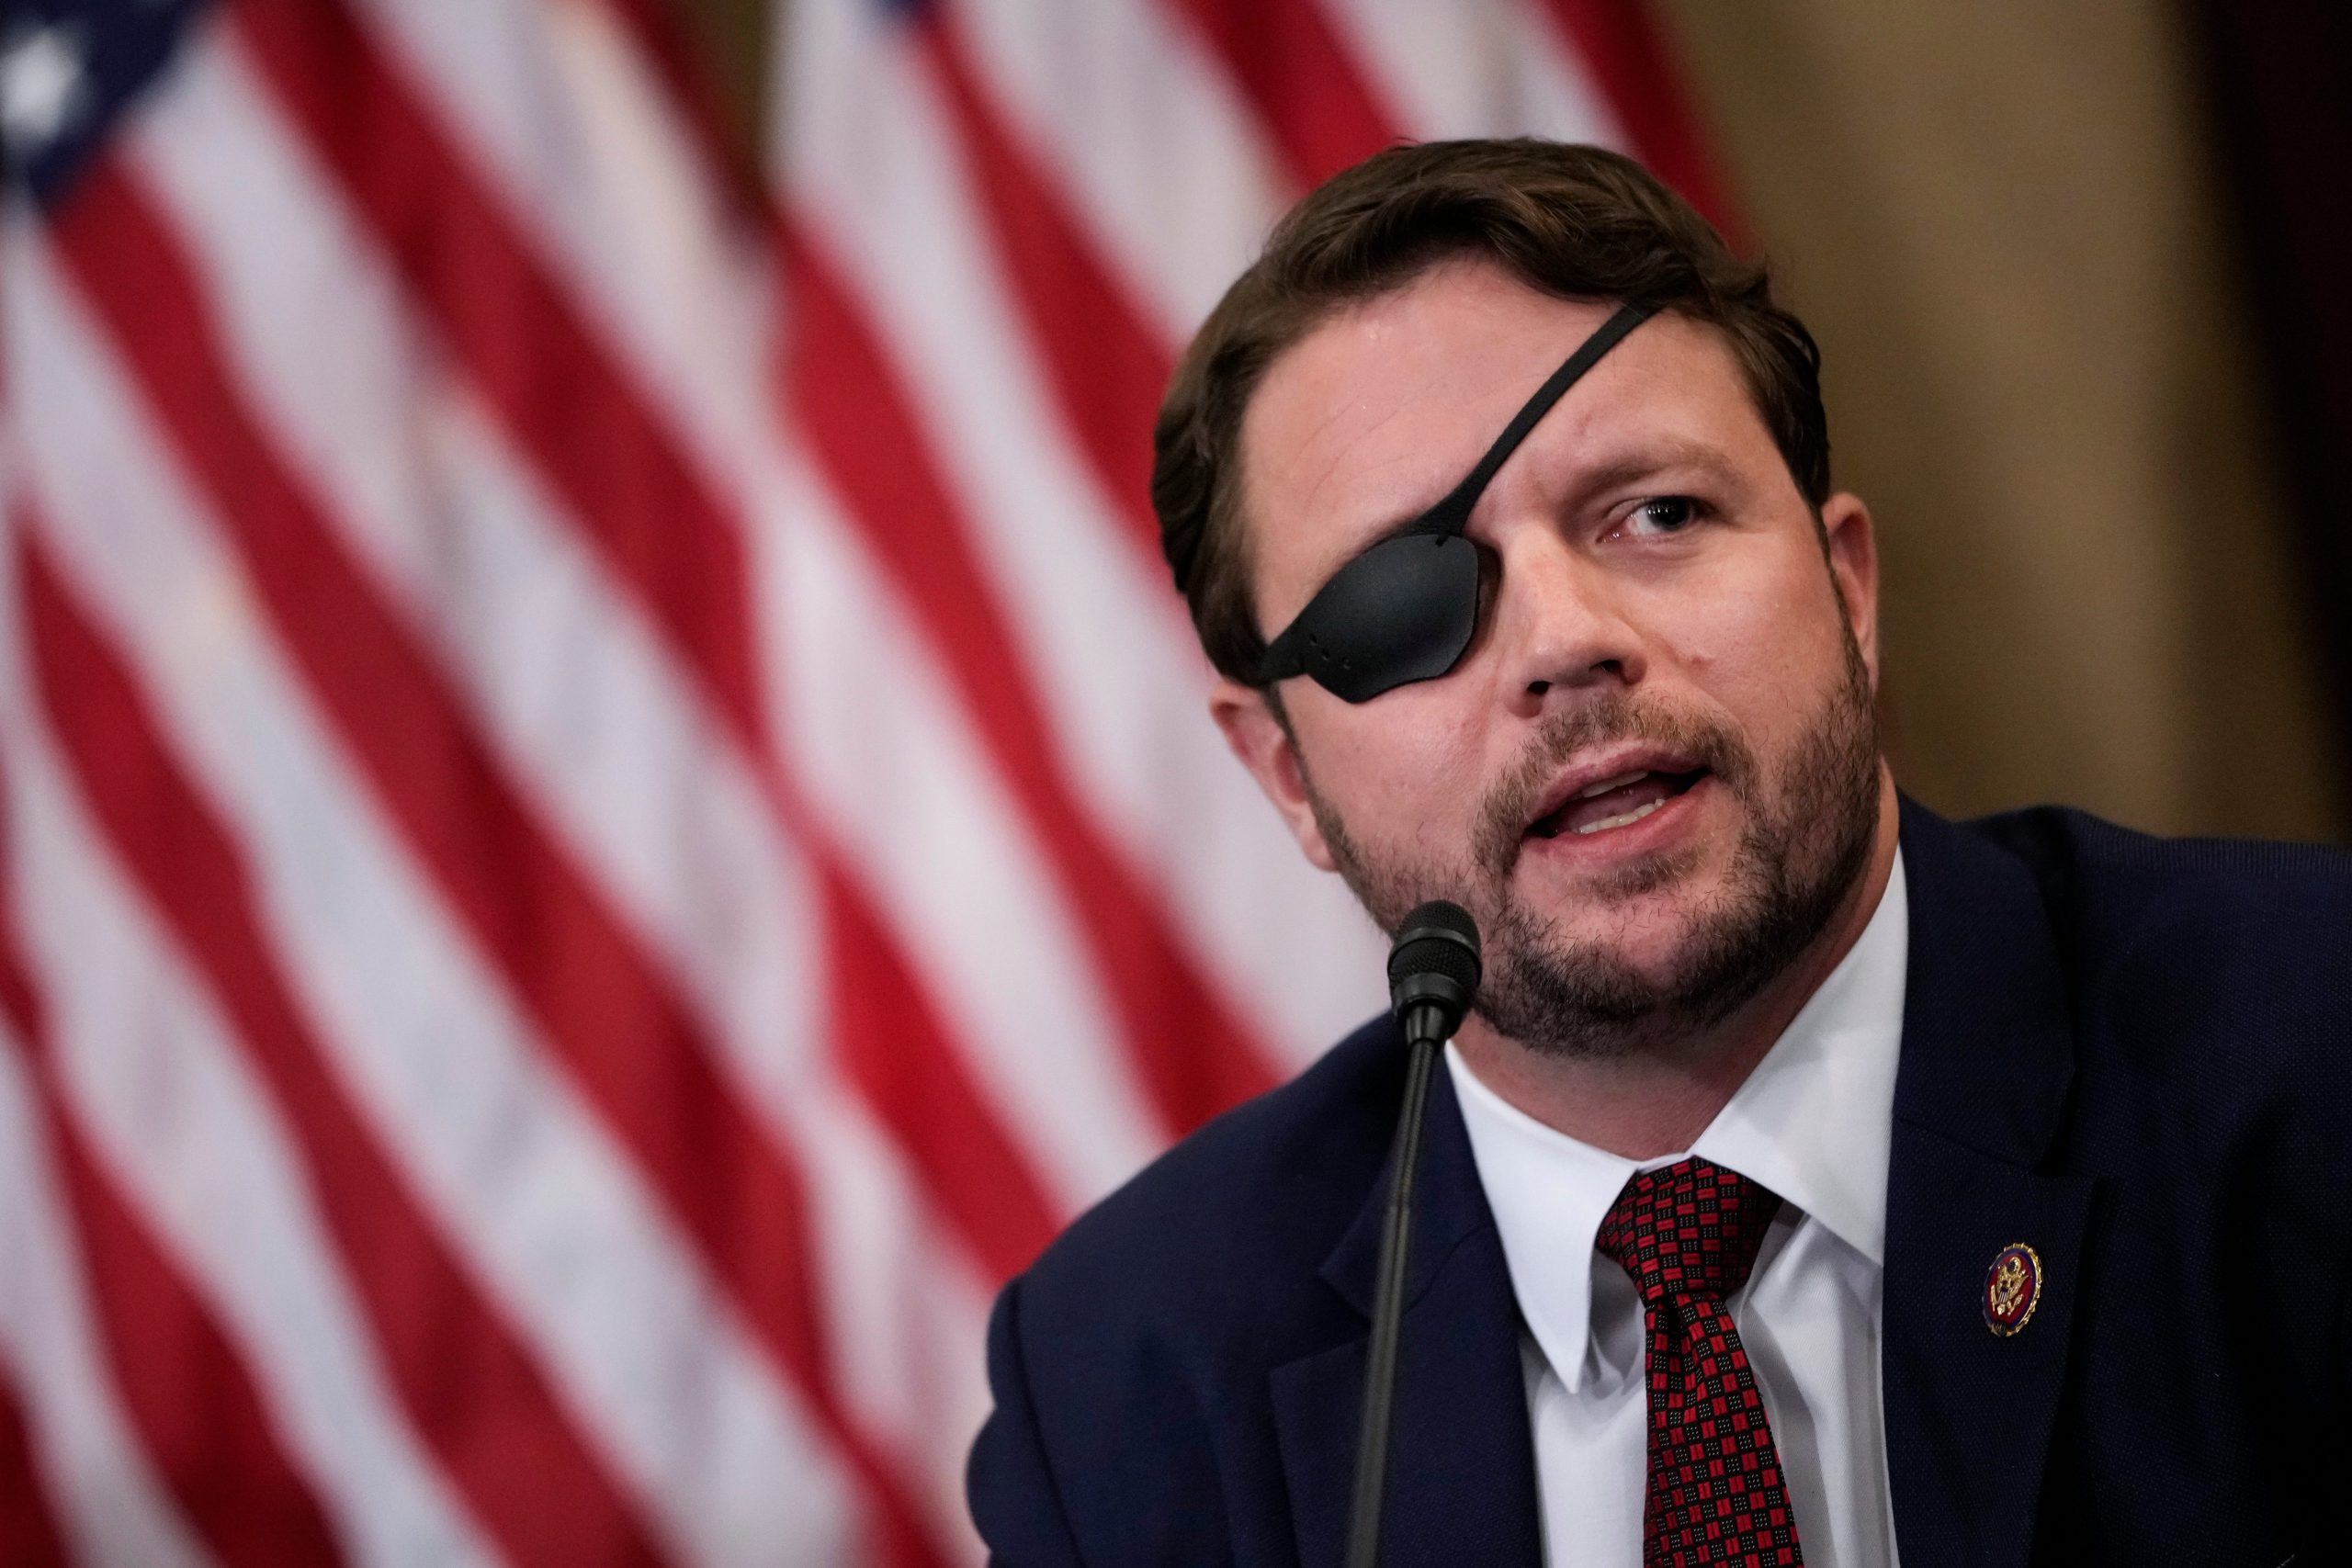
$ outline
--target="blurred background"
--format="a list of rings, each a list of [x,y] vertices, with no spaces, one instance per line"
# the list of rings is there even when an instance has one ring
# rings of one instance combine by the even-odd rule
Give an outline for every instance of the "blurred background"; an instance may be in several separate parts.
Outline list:
[[[1145,493],[1150,414],[1183,337],[1301,189],[1396,138],[1532,131],[1640,155],[1774,268],[1822,344],[1838,481],[1871,502],[1885,558],[1886,725],[1905,786],[1954,815],[2062,799],[2154,830],[2343,838],[2352,690],[2352,510],[2332,464],[2352,441],[2352,319],[2338,276],[2352,233],[2352,19],[2321,4],[1954,7],[1793,0],[5,0],[0,9],[0,1562],[944,1563],[976,1561],[958,1472],[987,1401],[979,1348],[989,1296],[1067,1221],[1184,1130],[1290,1074],[1381,1000],[1378,940],[1335,884],[1309,874],[1204,719],[1205,671],[1159,558]]]

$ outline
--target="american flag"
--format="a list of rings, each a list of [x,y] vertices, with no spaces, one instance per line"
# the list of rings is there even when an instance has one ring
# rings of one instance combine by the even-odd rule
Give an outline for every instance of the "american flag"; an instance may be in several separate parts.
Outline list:
[[[948,1563],[976,1559],[959,1470],[987,1403],[980,1343],[989,1297],[1070,1217],[1204,1117],[1281,1079],[1381,999],[1376,934],[1295,852],[1202,713],[1208,674],[1160,563],[1146,495],[1150,417],[1178,345],[1297,192],[1394,138],[1526,130],[1626,147],[1720,208],[1655,31],[1635,0],[799,0],[783,9],[764,171],[735,157],[660,0],[9,0],[0,6],[0,1561],[160,1564]]]

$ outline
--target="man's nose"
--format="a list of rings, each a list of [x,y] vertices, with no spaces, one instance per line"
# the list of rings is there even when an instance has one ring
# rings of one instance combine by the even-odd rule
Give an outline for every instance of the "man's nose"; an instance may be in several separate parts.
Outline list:
[[[1501,567],[1493,623],[1510,703],[1532,716],[1561,695],[1604,687],[1631,687],[1647,673],[1641,640],[1623,604],[1623,584],[1550,529],[1524,529],[1498,553]]]

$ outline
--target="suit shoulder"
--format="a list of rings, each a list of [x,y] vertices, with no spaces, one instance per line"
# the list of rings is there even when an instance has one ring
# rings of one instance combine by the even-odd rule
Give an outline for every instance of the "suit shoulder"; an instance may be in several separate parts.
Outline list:
[[[2227,976],[2244,968],[2278,968],[2328,956],[2340,972],[2344,933],[2352,928],[2352,852],[2326,846],[2256,840],[2161,837],[2127,829],[2075,809],[2041,807],[1978,820],[1966,827],[2019,857],[2039,879],[2061,942],[2081,948],[2093,943],[2110,960],[2185,963],[2190,975]]]
[[[1357,1212],[1385,1153],[1402,1089],[1404,1057],[1392,1023],[1381,1019],[1349,1035],[1295,1079],[1219,1117],[1183,1140],[1073,1223],[1034,1264],[1021,1280],[1024,1317],[1057,1333],[1127,1335],[1179,1325],[1187,1333],[1282,1311],[1286,1297],[1322,1289],[1317,1271]]]
[[[2043,807],[1969,825],[2024,861],[2038,880],[2071,998],[2082,1068],[2108,1089],[2132,1083],[2131,1099],[2207,1127],[2220,1139],[2304,1140],[2324,1134],[2312,1110],[2352,1099],[2352,964],[2346,964],[2346,932],[2352,932],[2352,854],[2322,846],[2214,839],[2166,839],[2130,830],[2076,811]]]
[[[1281,1468],[1266,1382],[1272,1368],[1329,1346],[1350,1310],[1320,1277],[1320,1267],[1362,1207],[1385,1151],[1402,1087],[1404,1053],[1385,1021],[1352,1034],[1296,1079],[1223,1116],[1183,1141],[1076,1221],[1000,1298],[990,1326],[989,1375],[997,1407],[975,1445],[969,1473],[975,1518],[1006,1561],[1177,1562],[1257,1560],[1243,1540],[1287,1540],[1290,1526],[1266,1480]]]

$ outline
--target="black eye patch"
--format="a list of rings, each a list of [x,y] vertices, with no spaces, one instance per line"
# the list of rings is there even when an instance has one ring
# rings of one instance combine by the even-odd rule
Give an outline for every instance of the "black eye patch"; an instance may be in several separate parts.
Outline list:
[[[1471,512],[1496,472],[1564,393],[1624,336],[1654,312],[1653,307],[1627,303],[1582,343],[1522,407],[1469,474],[1436,504],[1344,564],[1265,649],[1257,672],[1261,685],[1306,674],[1346,702],[1362,703],[1402,684],[1436,678],[1454,668],[1476,632],[1480,599],[1479,549],[1463,536]]]

